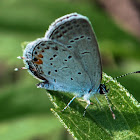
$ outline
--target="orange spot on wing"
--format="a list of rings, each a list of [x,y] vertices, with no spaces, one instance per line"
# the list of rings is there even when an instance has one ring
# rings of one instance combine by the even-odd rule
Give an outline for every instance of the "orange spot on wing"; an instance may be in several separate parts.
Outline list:
[[[43,58],[43,55],[41,54],[39,54],[38,57]]]
[[[43,61],[40,59],[39,59],[35,62],[33,63],[39,64],[43,64]]]

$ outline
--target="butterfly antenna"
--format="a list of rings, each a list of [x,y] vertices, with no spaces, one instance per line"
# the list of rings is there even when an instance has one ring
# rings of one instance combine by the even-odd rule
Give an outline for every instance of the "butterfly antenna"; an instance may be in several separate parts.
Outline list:
[[[126,77],[124,76],[130,75],[136,73],[140,73],[140,71],[136,71],[134,72],[126,73],[126,74],[119,76],[116,77],[111,79],[111,80],[109,80],[105,83],[109,83],[108,82],[114,79],[115,80],[119,78]],[[109,102],[109,100],[106,94],[106,92],[103,92],[103,94],[104,94],[108,104],[110,110],[112,114],[113,119],[115,119],[115,115],[113,111]]]
[[[115,80],[126,76],[129,75],[137,73],[140,73],[140,71],[134,71],[136,72],[132,72],[121,75],[114,78],[113,78]],[[107,83],[112,80],[112,78],[110,81],[109,79],[106,83]]]
[[[113,79],[116,79],[124,77],[128,75],[130,75],[136,73],[140,73],[140,71],[136,71],[134,72],[126,73],[126,74],[119,76]]]
[[[108,104],[108,106],[112,114],[113,119],[115,119],[115,115],[113,111],[109,102],[109,100],[105,92],[104,94]]]

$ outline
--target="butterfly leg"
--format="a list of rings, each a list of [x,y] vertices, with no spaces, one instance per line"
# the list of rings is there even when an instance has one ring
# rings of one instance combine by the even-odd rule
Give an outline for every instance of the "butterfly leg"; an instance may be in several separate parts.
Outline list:
[[[87,102],[87,106],[86,104],[84,112],[83,115],[83,117],[85,117],[86,111],[88,107],[91,103],[90,104],[90,100],[85,101]]]
[[[98,103],[101,109],[102,109],[101,103],[100,102],[96,96],[97,95],[94,95],[96,100],[97,100]]]
[[[71,104],[74,99],[78,97],[78,95],[75,96],[71,99],[67,105],[68,106],[65,106],[63,110],[61,111],[63,111]]]

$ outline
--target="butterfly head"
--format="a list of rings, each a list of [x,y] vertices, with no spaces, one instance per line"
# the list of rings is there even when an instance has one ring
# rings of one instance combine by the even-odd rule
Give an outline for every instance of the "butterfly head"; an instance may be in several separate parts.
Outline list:
[[[98,90],[100,94],[104,94],[109,92],[109,89],[107,89],[105,84],[100,84],[99,89],[100,90]]]

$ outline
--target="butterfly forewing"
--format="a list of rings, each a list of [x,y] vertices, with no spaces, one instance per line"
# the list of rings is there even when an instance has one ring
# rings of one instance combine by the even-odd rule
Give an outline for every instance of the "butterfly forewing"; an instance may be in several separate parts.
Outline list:
[[[96,91],[98,88],[100,84],[101,80],[101,72],[102,74],[101,65],[100,55],[99,53],[98,46],[93,30],[89,21],[87,18],[78,14],[74,13],[75,14],[70,14],[60,18],[54,22],[46,33],[45,37],[50,39],[55,43],[57,43],[64,47],[73,57],[76,61],[72,63],[68,64],[71,65],[78,66],[80,72],[81,68],[82,69],[85,71],[81,73],[87,75],[88,75],[88,80],[86,81],[85,77],[78,77],[80,82],[77,83],[82,87],[82,83],[85,82],[87,83],[88,90],[92,89]],[[73,77],[76,76],[77,78],[77,75],[72,75]],[[73,71],[73,70],[74,69],[70,70]],[[90,80],[90,84],[89,82]]]

